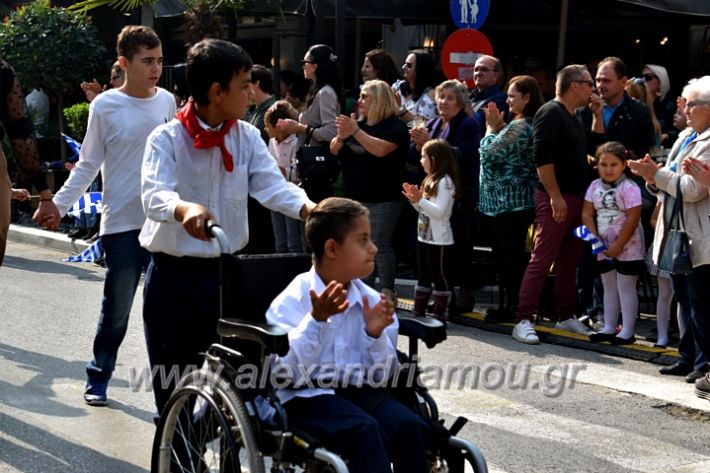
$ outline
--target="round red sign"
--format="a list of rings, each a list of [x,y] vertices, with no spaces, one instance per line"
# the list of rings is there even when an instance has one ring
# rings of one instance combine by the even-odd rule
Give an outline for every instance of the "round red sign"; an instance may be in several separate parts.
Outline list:
[[[475,61],[482,55],[493,55],[493,49],[491,44],[487,37],[482,33],[476,30],[470,29],[459,29],[453,33],[448,37],[443,45],[441,53],[441,64],[442,70],[448,79],[457,79],[466,83],[469,89],[474,88],[473,76],[473,72]]]

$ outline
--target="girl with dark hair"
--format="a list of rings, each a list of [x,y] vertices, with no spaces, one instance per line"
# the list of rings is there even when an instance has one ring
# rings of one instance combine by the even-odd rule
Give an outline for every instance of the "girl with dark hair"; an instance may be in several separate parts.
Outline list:
[[[397,81],[393,86],[393,90],[400,96],[400,107],[399,118],[413,126],[423,125],[422,121],[433,119],[437,116],[437,109],[434,98],[437,80],[433,57],[425,51],[413,51],[408,55],[402,68],[404,75],[404,81]]]
[[[280,119],[276,126],[288,134],[298,134],[302,146],[308,141],[308,146],[323,147],[328,148],[328,144],[337,134],[335,120],[341,110],[343,102],[340,73],[337,62],[338,58],[334,52],[329,46],[321,44],[311,46],[304,56],[302,63],[304,78],[310,80],[312,84],[306,100],[306,110],[299,115],[298,121],[290,119]],[[316,202],[333,195],[333,182],[336,176],[316,180],[304,180],[302,184],[309,197]]]
[[[387,52],[382,49],[375,49],[366,53],[361,71],[361,75],[364,82],[378,79],[387,82],[390,86],[401,79],[393,59]]]
[[[498,273],[507,302],[503,307],[489,309],[486,315],[486,321],[513,321],[521,284],[528,258],[525,251],[525,245],[528,229],[535,217],[533,194],[538,182],[537,172],[533,157],[533,138],[532,119],[544,100],[536,80],[532,76],[514,76],[509,83],[506,102],[513,120],[506,125],[503,119],[505,113],[499,110],[494,102],[489,102],[484,110],[487,128],[486,133],[480,144],[480,190],[479,211],[488,217],[493,231],[493,247]]]

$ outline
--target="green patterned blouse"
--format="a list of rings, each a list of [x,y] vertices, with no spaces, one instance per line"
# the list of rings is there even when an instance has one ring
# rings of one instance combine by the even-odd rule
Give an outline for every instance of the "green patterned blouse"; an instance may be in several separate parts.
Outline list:
[[[533,193],[539,181],[533,158],[533,131],[530,119],[517,119],[512,121],[497,133],[486,135],[480,142],[480,192],[479,211],[486,215],[494,216],[504,212],[522,210],[534,208]]]

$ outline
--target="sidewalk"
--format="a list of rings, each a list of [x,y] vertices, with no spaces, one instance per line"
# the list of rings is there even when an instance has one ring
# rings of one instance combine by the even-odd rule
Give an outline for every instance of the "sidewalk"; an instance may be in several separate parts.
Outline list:
[[[536,324],[536,330],[542,343],[554,344],[665,365],[674,363],[678,357],[676,348],[658,349],[645,339],[652,335],[655,325],[655,317],[643,313],[637,321],[636,332],[638,340],[635,344],[624,346],[613,346],[607,343],[591,343],[586,336],[555,329],[553,323],[546,321]],[[73,240],[64,234],[21,225],[10,224],[9,240],[32,244],[74,254],[78,254],[90,245],[84,240]],[[450,322],[483,330],[511,335],[514,323],[492,323],[483,321],[486,308],[495,306],[497,301],[497,287],[487,286],[476,291],[476,305],[473,312],[451,317]],[[411,310],[413,302],[411,298],[415,281],[410,279],[397,279],[396,284],[399,297],[398,309],[406,311]]]

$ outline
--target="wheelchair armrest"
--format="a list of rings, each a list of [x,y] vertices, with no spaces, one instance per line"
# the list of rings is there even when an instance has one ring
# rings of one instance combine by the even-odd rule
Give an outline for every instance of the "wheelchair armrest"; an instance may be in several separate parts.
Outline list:
[[[256,323],[234,318],[223,318],[218,321],[217,332],[222,337],[233,337],[258,343],[262,346],[267,353],[274,353],[280,356],[285,356],[289,350],[289,343],[288,336],[285,330],[275,325],[264,323]]]
[[[398,315],[399,325],[399,334],[412,338],[422,340],[428,348],[432,348],[447,338],[445,325],[440,321],[431,317],[416,317],[412,316]]]

